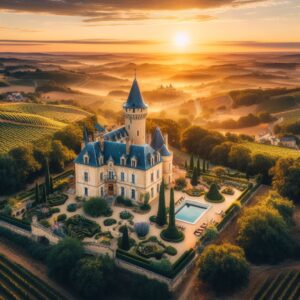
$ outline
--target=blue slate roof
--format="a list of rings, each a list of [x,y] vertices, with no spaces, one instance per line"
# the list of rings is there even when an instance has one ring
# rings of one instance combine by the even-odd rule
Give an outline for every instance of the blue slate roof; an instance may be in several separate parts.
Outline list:
[[[120,165],[120,160],[123,155],[126,159],[126,167],[131,167],[131,158],[137,158],[137,164],[136,168],[145,170],[151,168],[151,155],[154,155],[156,152],[152,147],[146,144],[144,145],[131,145],[129,154],[126,156],[126,144],[117,142],[109,141],[104,141],[103,153],[101,150],[100,143],[98,142],[91,142],[87,144],[76,158],[75,163],[84,164],[84,156],[87,154],[89,158],[88,166],[99,167],[99,159],[101,155],[103,155],[105,165],[111,158],[115,165]],[[161,157],[159,161],[154,160],[156,164],[161,162]]]
[[[171,156],[172,153],[168,150],[165,144],[163,144],[163,145],[159,151],[162,156]]]
[[[105,131],[105,128],[98,123],[96,123],[94,127],[95,127],[95,128],[98,132],[102,132]]]
[[[165,143],[160,129],[161,128],[157,127],[154,132],[152,138],[151,145],[153,149],[157,150],[161,149],[161,148],[164,144]]]
[[[128,134],[124,126],[120,128],[116,129],[109,132],[105,134],[104,135],[104,140],[118,141],[120,139],[128,136]]]
[[[148,107],[148,105],[144,103],[144,101],[139,88],[137,80],[135,78],[132,85],[127,101],[123,106],[123,108],[128,109],[139,108],[144,109]]]

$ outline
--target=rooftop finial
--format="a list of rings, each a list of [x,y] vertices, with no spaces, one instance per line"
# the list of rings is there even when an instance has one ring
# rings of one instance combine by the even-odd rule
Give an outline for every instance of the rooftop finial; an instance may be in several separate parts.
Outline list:
[[[134,79],[136,79],[136,67],[134,70]]]

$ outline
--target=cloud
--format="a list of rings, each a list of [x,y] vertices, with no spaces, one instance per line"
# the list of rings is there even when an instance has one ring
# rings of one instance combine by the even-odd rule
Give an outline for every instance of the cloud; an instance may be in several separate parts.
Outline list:
[[[300,49],[300,42],[269,42],[249,41],[224,41],[220,42],[217,42],[213,44],[209,44],[213,46],[241,47],[249,48],[266,49]]]
[[[101,17],[105,18],[108,12],[122,11],[126,12],[137,11],[144,11],[181,10],[194,9],[213,8],[225,6],[227,5],[235,7],[243,5],[247,5],[253,3],[267,2],[270,0],[176,0],[149,0],[145,1],[137,0],[59,0],[29,0],[25,1],[15,0],[0,0],[0,9],[13,12],[21,12],[44,13],[58,15],[80,16],[89,17]]]

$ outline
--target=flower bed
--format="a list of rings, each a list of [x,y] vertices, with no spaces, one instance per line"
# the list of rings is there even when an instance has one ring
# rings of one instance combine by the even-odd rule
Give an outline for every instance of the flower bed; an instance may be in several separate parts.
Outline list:
[[[117,223],[118,222],[114,219],[112,218],[108,218],[104,220],[103,224],[106,226],[111,226]]]
[[[65,231],[67,235],[77,238],[81,240],[85,238],[86,237],[93,237],[96,233],[100,233],[101,229],[99,225],[95,222],[88,219],[80,215],[76,215],[71,217],[65,221]]]
[[[204,190],[202,189],[192,188],[194,189],[188,189],[183,191],[186,193],[190,196],[194,197],[198,197],[204,194]]]
[[[133,214],[132,214],[128,211],[121,211],[119,215],[121,219],[125,220],[132,219],[134,217]]]
[[[230,187],[225,187],[221,192],[222,194],[229,195],[234,195],[234,190]]]

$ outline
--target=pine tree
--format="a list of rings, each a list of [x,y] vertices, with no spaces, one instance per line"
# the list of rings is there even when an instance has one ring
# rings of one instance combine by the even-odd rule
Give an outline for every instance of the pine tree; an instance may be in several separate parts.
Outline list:
[[[160,189],[159,196],[158,213],[157,211],[156,223],[160,226],[162,226],[166,224],[167,223],[167,219],[165,201],[165,197],[164,180],[161,184]]]
[[[163,232],[163,236],[171,240],[176,240],[180,238],[182,234],[179,232],[176,226],[175,221],[175,213],[174,194],[174,190],[175,189],[171,188],[170,193],[170,197],[169,216],[169,221],[168,228]]]
[[[191,171],[194,169],[194,158],[192,154],[190,158],[190,163],[189,167]]]
[[[197,187],[198,181],[197,169],[195,168],[194,167],[193,172],[191,180],[191,184],[194,188],[196,185]]]
[[[51,191],[50,173],[49,167],[49,163],[48,158],[46,158],[45,167],[45,182],[46,194],[49,195]]]
[[[200,176],[201,174],[200,160],[198,156],[197,161],[197,175]]]
[[[128,231],[126,224],[125,227],[123,231],[121,242],[121,249],[126,250],[124,251],[128,251],[130,249],[130,245]]]
[[[43,185],[42,190],[43,194],[42,192],[42,203],[45,203],[43,204],[47,203],[47,194],[45,185]]]
[[[39,204],[40,200],[39,191],[39,187],[38,182],[36,182],[35,187],[35,204]]]

